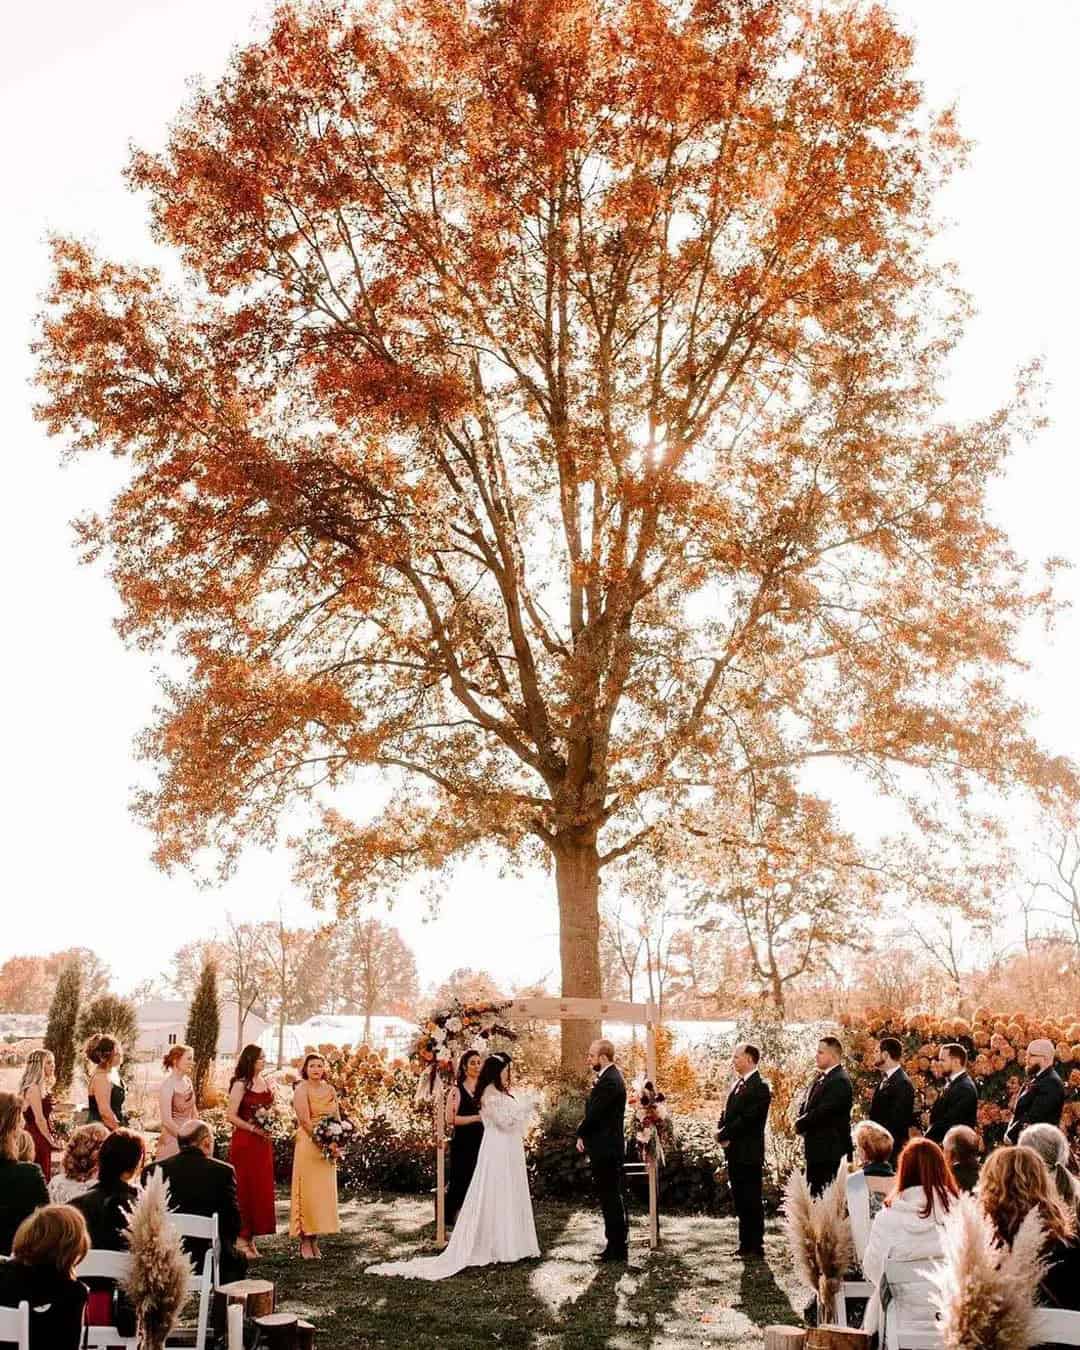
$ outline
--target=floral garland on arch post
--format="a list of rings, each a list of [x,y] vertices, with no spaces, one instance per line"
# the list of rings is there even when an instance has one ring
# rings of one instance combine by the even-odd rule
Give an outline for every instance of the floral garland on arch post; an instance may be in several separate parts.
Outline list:
[[[419,1031],[411,1056],[420,1071],[415,1100],[418,1104],[433,1098],[437,1077],[449,1082],[452,1078],[457,1061],[463,1052],[473,1049],[482,1052],[492,1036],[512,1041],[517,1039],[516,1033],[504,1020],[506,1012],[512,1005],[511,1001],[497,1002],[465,1002],[455,999],[448,1008],[432,1012],[425,1020]]]
[[[647,1080],[635,1080],[628,1100],[633,1110],[633,1135],[640,1148],[642,1157],[653,1161],[662,1168],[665,1160],[662,1138],[662,1131],[669,1114],[664,1093],[657,1090],[653,1082]]]

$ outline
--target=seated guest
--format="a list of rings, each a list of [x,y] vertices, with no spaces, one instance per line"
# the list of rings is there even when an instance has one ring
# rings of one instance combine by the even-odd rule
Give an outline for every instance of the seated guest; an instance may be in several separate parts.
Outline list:
[[[1045,1164],[1034,1150],[1026,1147],[1002,1147],[991,1154],[982,1167],[978,1197],[999,1242],[1010,1247],[1029,1211],[1037,1209],[1047,1236],[1043,1254],[1049,1264],[1049,1269],[1040,1286],[1036,1301],[1044,1306],[1080,1311],[1080,1245],[1076,1240],[1076,1215],[1060,1201]]]
[[[1025,1127],[1019,1138],[1019,1146],[1032,1148],[1042,1159],[1050,1174],[1059,1197],[1070,1211],[1077,1212],[1080,1207],[1080,1185],[1070,1169],[1071,1152],[1067,1137],[1059,1128],[1046,1122]]]
[[[872,1220],[882,1206],[886,1196],[893,1188],[896,1173],[891,1162],[893,1151],[893,1138],[889,1131],[872,1121],[864,1120],[855,1127],[853,1135],[858,1168],[846,1178],[847,1201],[857,1262],[861,1263]]]
[[[104,1140],[108,1137],[109,1131],[104,1125],[97,1123],[82,1126],[73,1132],[62,1157],[61,1171],[53,1175],[48,1187],[51,1203],[59,1205],[68,1204],[78,1196],[85,1194],[97,1181],[99,1155]]]
[[[974,1191],[979,1181],[980,1167],[980,1149],[978,1136],[974,1130],[963,1124],[951,1128],[945,1136],[942,1147],[950,1166],[959,1189],[963,1192],[970,1193]]]
[[[39,1207],[48,1203],[49,1198],[43,1173],[36,1163],[19,1159],[19,1136],[25,1133],[22,1128],[22,1100],[14,1093],[0,1092],[0,1255],[10,1255],[15,1233],[21,1223]]]
[[[0,1262],[0,1306],[13,1309],[25,1300],[30,1306],[30,1350],[78,1350],[82,1340],[83,1322],[88,1293],[86,1286],[75,1278],[74,1271],[89,1249],[89,1238],[83,1217],[71,1206],[45,1205],[21,1223],[15,1235],[11,1261]]]
[[[141,1136],[121,1127],[108,1135],[100,1148],[97,1183],[83,1195],[75,1198],[72,1203],[82,1214],[87,1224],[93,1249],[118,1251],[127,1249],[126,1223],[128,1211],[138,1195],[136,1184],[142,1167],[145,1149]]]
[[[213,1131],[204,1121],[196,1119],[182,1124],[178,1132],[179,1152],[150,1168],[159,1172],[169,1185],[169,1207],[173,1212],[211,1217],[216,1213],[221,1247],[219,1284],[243,1278],[247,1269],[247,1261],[235,1248],[242,1225],[234,1167],[213,1157]],[[199,1272],[209,1244],[206,1240],[185,1237],[184,1245]]]
[[[18,1162],[36,1162],[36,1150],[33,1137],[22,1127],[16,1134],[16,1154]]]
[[[897,1179],[882,1208],[873,1220],[862,1263],[865,1279],[875,1286],[876,1292],[868,1305],[863,1324],[864,1331],[877,1332],[881,1319],[881,1285],[887,1259],[934,1260],[942,1255],[942,1232],[946,1216],[959,1191],[942,1150],[929,1139],[914,1139],[901,1151]],[[901,1287],[892,1294],[904,1323],[910,1331],[934,1335],[935,1329],[935,1309]]]
[[[98,1163],[98,1181],[86,1193],[73,1199],[72,1204],[86,1220],[92,1249],[126,1251],[128,1247],[127,1222],[129,1212],[138,1195],[137,1183],[146,1152],[141,1136],[125,1128],[120,1128],[108,1134],[101,1145]],[[90,1296],[86,1318],[90,1325],[115,1325],[122,1334],[134,1335],[134,1312],[125,1296],[113,1301],[114,1281],[94,1278],[88,1281]]]

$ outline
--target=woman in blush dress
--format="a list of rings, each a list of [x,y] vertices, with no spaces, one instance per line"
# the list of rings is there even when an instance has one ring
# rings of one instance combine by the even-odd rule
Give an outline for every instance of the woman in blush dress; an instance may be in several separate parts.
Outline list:
[[[320,1054],[308,1054],[301,1069],[301,1079],[294,1091],[294,1107],[299,1125],[295,1140],[291,1195],[290,1236],[300,1238],[302,1256],[306,1259],[318,1259],[322,1256],[318,1241],[319,1235],[339,1232],[337,1173],[336,1161],[326,1158],[313,1137],[314,1128],[324,1117],[341,1117],[336,1089],[326,1079],[326,1062]]]
[[[375,1265],[366,1273],[436,1281],[445,1279],[468,1267],[520,1261],[540,1256],[529,1189],[523,1139],[535,1111],[531,1101],[516,1099],[510,1091],[510,1056],[498,1054],[486,1058],[477,1086],[484,1131],[474,1175],[447,1249],[438,1255]]]
[[[41,1168],[47,1183],[52,1177],[52,1154],[60,1149],[51,1132],[52,1091],[55,1081],[55,1062],[52,1054],[45,1050],[35,1050],[29,1055],[20,1086],[20,1093],[24,1109],[24,1128],[34,1141],[34,1160]]]
[[[188,1045],[174,1045],[164,1054],[163,1065],[166,1075],[159,1089],[159,1103],[161,1118],[161,1130],[154,1161],[160,1162],[179,1153],[179,1135],[183,1125],[197,1118],[194,1090],[190,1074],[194,1066],[194,1052]]]
[[[102,1123],[112,1132],[128,1124],[124,1108],[125,1089],[118,1075],[119,1067],[123,1060],[123,1046],[111,1036],[99,1033],[90,1037],[83,1049],[90,1067],[87,1123]]]
[[[228,1118],[234,1127],[230,1148],[230,1161],[235,1171],[241,1224],[236,1246],[251,1259],[259,1256],[254,1241],[255,1236],[273,1234],[276,1229],[273,1144],[270,1135],[259,1126],[254,1117],[257,1110],[272,1107],[274,1099],[273,1089],[263,1075],[265,1059],[259,1046],[252,1044],[245,1047],[238,1058],[229,1089]]]

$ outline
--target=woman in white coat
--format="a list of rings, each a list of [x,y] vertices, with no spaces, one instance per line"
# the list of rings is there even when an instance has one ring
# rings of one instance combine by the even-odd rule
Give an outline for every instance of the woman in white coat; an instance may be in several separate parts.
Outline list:
[[[896,1185],[872,1223],[862,1263],[865,1279],[875,1286],[876,1293],[867,1306],[862,1328],[877,1333],[882,1323],[882,1282],[888,1260],[936,1260],[942,1256],[942,1231],[946,1215],[959,1192],[942,1150],[932,1141],[920,1138],[910,1141],[901,1153]],[[882,1350],[893,1350],[900,1342],[893,1339],[893,1328],[901,1326],[907,1331],[934,1332],[936,1322],[928,1285],[901,1286],[892,1292],[887,1331]]]

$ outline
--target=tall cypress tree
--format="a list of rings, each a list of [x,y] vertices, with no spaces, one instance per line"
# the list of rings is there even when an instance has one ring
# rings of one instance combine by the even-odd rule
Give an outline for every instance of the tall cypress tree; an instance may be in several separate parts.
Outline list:
[[[217,969],[213,960],[207,960],[203,966],[190,1008],[185,1035],[186,1042],[192,1047],[194,1054],[193,1084],[198,1106],[205,1105],[206,1088],[216,1052],[220,1029],[219,1006],[217,987]]]
[[[50,1007],[44,1045],[54,1056],[56,1072],[56,1090],[65,1091],[70,1087],[74,1074],[76,1029],[79,1013],[82,977],[79,962],[71,959],[61,969]]]

